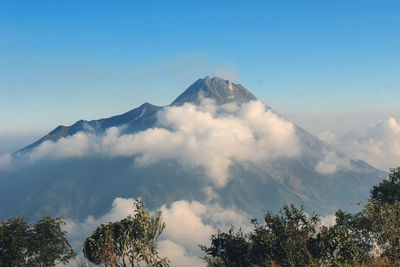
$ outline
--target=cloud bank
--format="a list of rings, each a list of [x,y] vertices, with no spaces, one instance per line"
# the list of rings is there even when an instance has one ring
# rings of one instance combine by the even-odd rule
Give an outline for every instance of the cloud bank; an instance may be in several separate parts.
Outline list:
[[[238,212],[232,209],[224,209],[218,204],[213,204],[203,203],[196,201],[190,201],[183,200],[172,203],[169,207],[164,204],[161,208],[164,220],[168,226],[165,231],[165,235],[170,239],[176,243],[181,244],[192,252],[199,252],[198,244],[208,244],[211,234],[216,233],[216,227],[220,229],[228,229],[231,224],[238,225],[244,227],[248,224],[248,218],[245,213]]]
[[[396,119],[392,117],[378,122],[365,129],[364,133],[358,133],[354,132],[347,134],[340,138],[339,138],[329,131],[324,132],[320,137],[323,140],[338,147],[352,157],[363,160],[376,167],[386,171],[393,167],[400,166],[400,126]],[[334,162],[336,157],[331,156]],[[326,170],[330,169],[326,165]]]
[[[345,144],[348,150],[352,150],[355,157],[362,159],[385,171],[392,167],[400,166],[400,126],[396,119],[391,116],[388,120],[381,121],[367,129],[366,135],[358,139],[354,140],[349,144]]]
[[[181,106],[166,107],[163,111],[158,113],[158,122],[157,127],[133,134],[122,134],[118,128],[110,128],[102,135],[80,132],[72,136],[60,139],[56,142],[46,141],[32,151],[28,156],[33,160],[49,158],[83,157],[90,155],[117,156],[134,156],[134,163],[138,165],[147,165],[164,160],[175,160],[184,166],[195,167],[202,167],[209,178],[213,181],[216,186],[222,187],[227,183],[229,176],[229,167],[236,162],[248,162],[258,165],[282,157],[292,157],[300,155],[300,151],[294,125],[278,116],[258,101],[250,102],[239,107],[232,104],[218,106],[212,99],[203,99],[201,105],[197,106],[188,103]]]
[[[66,225],[64,230],[67,231],[69,240],[70,240],[74,248],[79,248],[79,252],[82,248],[82,241],[88,237],[95,229],[98,226],[102,223],[105,223],[119,221],[128,216],[129,215],[134,215],[134,198],[123,199],[125,198],[115,198],[113,201],[111,210],[106,214],[98,218],[92,216],[88,216],[86,220],[79,222],[72,220],[66,220]]]
[[[202,203],[197,201],[191,201],[181,200],[172,203],[170,206],[164,205],[159,209],[162,211],[162,217],[166,224],[166,228],[160,238],[159,247],[160,255],[171,259],[171,266],[182,267],[190,266],[195,267],[206,266],[200,257],[201,253],[198,244],[209,245],[209,240],[212,234],[216,233],[217,229],[227,230],[231,224],[246,229],[250,228],[247,214],[242,213],[231,209],[226,209],[217,204]],[[87,238],[95,229],[100,223],[105,223],[118,221],[127,216],[134,214],[134,199],[115,198],[113,202],[110,212],[98,218],[90,216],[85,220],[81,222],[77,222],[72,220],[68,220],[65,229],[68,233],[68,238],[77,252],[81,252],[83,240]],[[83,258],[81,253],[80,258]]]
[[[7,153],[8,154],[4,154],[0,155],[0,169],[6,168],[10,167],[12,161],[12,157],[11,155]]]
[[[314,169],[319,173],[324,174],[331,174],[335,173],[339,170],[346,170],[351,169],[351,164],[350,159],[344,156],[340,157],[333,151],[324,151],[323,154],[324,154],[324,158],[322,160],[318,161]]]

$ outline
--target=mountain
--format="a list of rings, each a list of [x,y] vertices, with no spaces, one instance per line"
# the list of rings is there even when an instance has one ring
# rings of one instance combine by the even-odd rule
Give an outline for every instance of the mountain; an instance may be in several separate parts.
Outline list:
[[[181,105],[185,103],[190,103],[199,104],[202,97],[214,99],[218,104],[225,104],[231,102],[242,104],[251,101],[256,100],[256,97],[240,84],[235,84],[228,80],[224,80],[216,77],[212,78],[206,77],[206,78],[198,80],[187,89],[179,96],[173,101],[171,105]]]
[[[27,152],[47,140],[56,141],[61,138],[73,135],[81,131],[93,131],[97,133],[101,133],[111,127],[127,126],[125,132],[133,133],[153,127],[156,122],[156,113],[163,108],[146,102],[137,108],[120,115],[115,116],[92,121],[80,120],[71,126],[64,126],[60,125],[48,134],[32,144],[18,151],[19,152]],[[187,103],[199,104],[202,98],[210,98],[215,100],[219,104],[224,104],[232,102],[241,104],[258,99],[240,84],[235,84],[230,81],[215,77],[213,78],[207,77],[203,79],[199,79],[188,88],[169,105],[174,106],[178,106]]]
[[[28,217],[37,218],[42,214],[57,215],[66,218],[85,218],[89,215],[100,216],[109,210],[113,199],[117,197],[133,197],[142,196],[146,204],[152,209],[181,199],[205,201],[210,197],[204,189],[210,187],[210,182],[204,178],[204,169],[198,166],[184,166],[175,160],[169,159],[160,160],[150,165],[132,165],[132,157],[121,155],[110,157],[94,154],[86,157],[79,156],[60,159],[54,158],[21,164],[16,168],[8,170],[0,170],[0,219],[22,214]],[[261,166],[244,161],[234,161],[229,168],[230,178],[225,186],[212,187],[219,203],[227,207],[233,207],[244,211],[254,216],[260,216],[264,210],[277,210],[284,204],[294,203],[304,205],[307,212],[316,211],[322,214],[332,214],[337,208],[354,209],[355,203],[368,197],[370,188],[381,180],[387,174],[362,161],[350,158],[340,151],[322,141],[299,126],[293,125],[302,156],[290,157],[281,157]],[[158,124],[158,112],[175,107],[181,107],[186,103],[199,105],[204,98],[211,98],[219,105],[230,103],[241,105],[257,100],[255,96],[242,86],[223,79],[206,77],[195,82],[169,105],[164,107],[155,106],[148,103],[121,115],[98,120],[86,121],[81,120],[71,126],[59,126],[38,141],[18,151],[14,156],[22,160],[26,158],[46,141],[56,142],[63,138],[72,137],[81,132],[103,135],[110,127],[119,127],[122,134],[140,133],[145,130],[163,126]],[[318,172],[316,167],[325,158],[339,162],[347,167],[324,173]],[[267,106],[265,107],[282,120],[287,121]]]
[[[52,141],[56,141],[63,137],[71,136],[81,131],[92,131],[98,133],[103,133],[107,129],[111,127],[119,127],[123,125],[126,126],[126,132],[136,132],[153,127],[156,121],[156,113],[163,107],[156,106],[146,102],[137,108],[123,114],[107,118],[89,121],[80,120],[71,126],[64,126],[60,125],[48,134],[32,144],[16,152],[26,152],[38,146],[45,141],[49,140]]]

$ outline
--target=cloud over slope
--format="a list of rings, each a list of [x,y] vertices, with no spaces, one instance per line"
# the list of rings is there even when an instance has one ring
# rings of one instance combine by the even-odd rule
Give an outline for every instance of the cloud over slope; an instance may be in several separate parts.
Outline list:
[[[282,157],[292,157],[300,155],[300,151],[294,125],[268,109],[260,101],[255,101],[244,104],[240,107],[233,104],[218,106],[212,99],[203,99],[201,105],[197,106],[187,103],[182,106],[171,106],[158,113],[158,127],[133,134],[121,134],[120,128],[109,128],[102,136],[89,132],[80,132],[72,136],[60,139],[56,142],[46,141],[32,151],[29,156],[32,159],[79,157],[91,155],[114,156],[133,156],[135,164],[142,165],[148,165],[163,160],[175,160],[185,166],[202,167],[209,178],[218,186],[223,187],[229,179],[229,167],[235,162],[250,162],[256,164],[261,164]]]
[[[392,167],[400,166],[400,125],[392,116],[389,119],[379,122],[367,130],[367,134],[362,138],[355,140],[349,144],[346,145],[353,150],[355,156],[369,162],[379,168],[386,170]]]
[[[376,167],[386,171],[392,167],[400,166],[400,125],[393,116],[388,118],[388,119],[380,121],[368,127],[363,134],[353,132],[344,136],[341,138],[337,138],[332,132],[328,131],[324,132],[320,137],[321,139],[330,143],[340,148],[354,158],[358,158],[363,160]],[[331,164],[335,161],[335,157],[331,157]]]
[[[201,252],[198,245],[209,245],[211,234],[216,233],[217,229],[222,229],[226,230],[231,224],[245,229],[249,228],[248,215],[231,209],[226,209],[218,204],[203,203],[196,201],[191,201],[181,200],[172,203],[170,206],[163,205],[161,208],[163,221],[166,223],[166,227],[160,239],[159,246],[160,255],[171,259],[171,266],[181,267],[192,266],[194,267],[205,266],[205,263],[200,259]],[[82,241],[90,235],[100,223],[105,223],[118,221],[129,215],[134,215],[134,199],[115,198],[112,205],[112,209],[106,214],[98,218],[90,216],[85,220],[80,222],[78,221],[68,220],[65,229],[68,233],[68,237],[76,251],[80,252],[82,248]],[[82,260],[82,253],[80,257]]]

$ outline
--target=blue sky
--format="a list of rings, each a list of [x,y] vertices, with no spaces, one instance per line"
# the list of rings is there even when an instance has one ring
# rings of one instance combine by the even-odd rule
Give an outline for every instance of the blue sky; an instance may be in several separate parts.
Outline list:
[[[60,124],[69,125],[80,119],[95,119],[123,113],[147,101],[157,105],[168,104],[195,80],[201,77],[217,75],[241,83],[264,102],[314,132],[343,125],[359,125],[361,120],[367,122],[387,116],[400,116],[398,100],[400,96],[400,1],[99,1],[26,1],[1,0],[0,5],[0,136],[40,136]]]

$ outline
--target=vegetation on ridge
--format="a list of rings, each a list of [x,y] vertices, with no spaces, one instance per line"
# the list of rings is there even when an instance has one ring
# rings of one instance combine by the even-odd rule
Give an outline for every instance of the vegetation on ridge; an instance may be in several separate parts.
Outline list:
[[[321,225],[321,218],[316,214],[310,217],[303,210],[294,205],[284,206],[277,215],[267,211],[264,215],[264,222],[260,223],[255,219],[251,220],[253,227],[251,232],[247,233],[232,226],[226,233],[220,230],[211,236],[210,246],[199,246],[207,254],[203,258],[209,267],[231,267],[302,266],[400,266],[400,167],[391,170],[388,178],[372,188],[370,198],[358,213],[352,214],[340,210],[336,211],[336,222],[332,225]],[[102,224],[84,242],[83,254],[86,259],[94,264],[108,266],[169,266],[169,260],[158,255],[157,240],[166,226],[159,211],[157,215],[150,215],[140,198],[135,201],[135,215],[127,217],[118,222]],[[13,218],[0,222],[0,266],[54,266],[59,263],[66,263],[76,256],[66,238],[66,232],[61,230],[61,225],[65,223],[59,218],[44,217],[31,227],[25,218]]]
[[[169,266],[169,260],[166,258],[162,258],[158,255],[157,244],[157,239],[165,228],[165,224],[162,220],[160,211],[155,217],[149,214],[140,198],[135,201],[135,212],[134,216],[129,216],[118,222],[103,224],[97,227],[91,236],[84,241],[83,249],[84,257],[90,261],[98,265],[103,264],[106,266],[133,266],[155,266],[160,267]]]
[[[210,267],[235,266],[384,266],[400,266],[400,182],[400,168],[392,169],[388,179],[373,187],[370,198],[359,212],[352,214],[340,210],[336,211],[336,221],[335,225],[325,226],[320,224],[320,219],[315,213],[311,218],[301,209],[293,205],[285,206],[276,216],[267,211],[264,216],[264,223],[260,224],[257,220],[252,219],[253,229],[250,233],[244,233],[241,229],[235,230],[233,226],[228,232],[219,231],[211,237],[211,246],[201,246],[202,250],[207,254],[204,259]]]
[[[19,218],[10,218],[9,220],[0,222],[0,266],[54,266],[59,263],[68,263],[70,259],[75,258],[75,254],[66,237],[66,232],[61,229],[61,225],[66,224],[59,218],[54,219],[50,217],[44,217],[31,227],[25,218]]]

